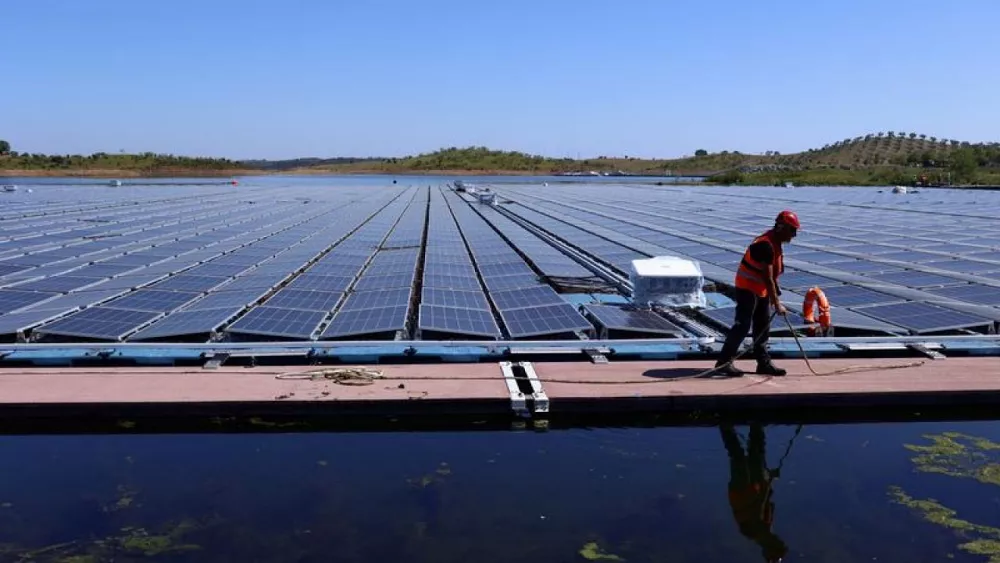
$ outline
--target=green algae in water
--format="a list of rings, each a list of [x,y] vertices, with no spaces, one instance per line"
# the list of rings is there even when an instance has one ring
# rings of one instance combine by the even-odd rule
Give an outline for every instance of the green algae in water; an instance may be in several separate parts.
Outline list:
[[[941,434],[923,436],[932,442],[928,445],[907,444],[903,446],[918,455],[912,459],[918,471],[946,475],[963,478],[972,478],[986,484],[1000,485],[1000,445],[987,439],[954,432],[946,432]]]
[[[584,558],[590,561],[624,561],[624,559],[620,556],[604,552],[596,542],[588,542],[579,550],[579,554]]]
[[[904,448],[919,454],[911,460],[918,471],[962,478],[970,478],[985,484],[1000,485],[1000,454],[996,453],[1000,449],[1000,445],[987,439],[954,432],[946,432],[940,434],[923,436],[932,443],[925,445],[905,444]],[[920,515],[923,520],[954,531],[961,538],[970,540],[960,544],[958,548],[970,554],[989,557],[989,563],[1000,563],[1000,529],[968,521],[957,517],[958,513],[935,499],[916,499],[898,487],[889,488],[890,499],[895,503],[909,508]]]
[[[80,540],[71,541],[35,549],[25,549],[14,546],[6,546],[0,553],[11,554],[16,557],[15,561],[22,562],[50,561],[58,563],[92,563],[114,560],[114,555],[123,553],[134,556],[155,557],[163,554],[201,550],[201,546],[181,541],[185,536],[204,527],[205,523],[187,519],[174,524],[164,526],[155,533],[151,533],[144,528],[126,527],[121,529],[121,535],[86,541]]]

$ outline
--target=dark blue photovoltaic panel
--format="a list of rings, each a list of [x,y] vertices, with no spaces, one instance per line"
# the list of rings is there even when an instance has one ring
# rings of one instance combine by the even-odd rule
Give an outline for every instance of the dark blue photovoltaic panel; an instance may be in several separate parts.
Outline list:
[[[335,338],[385,332],[392,332],[405,329],[408,307],[404,306],[344,311],[338,312],[319,338]]]
[[[490,296],[498,309],[509,309],[566,303],[550,286],[544,285],[536,285],[528,288],[500,291],[491,291]]]
[[[465,309],[421,304],[419,311],[419,326],[421,330],[456,334],[497,337],[502,336],[491,312],[487,310],[477,309]]]
[[[258,306],[252,309],[226,329],[226,332],[240,334],[261,335],[292,338],[309,338],[326,315],[326,312]]]
[[[481,286],[478,279],[473,277],[436,275],[424,275],[423,282],[424,287],[429,287],[443,289],[476,290],[481,290]]]
[[[350,295],[346,300],[341,308],[342,311],[351,310],[406,306],[410,303],[411,290],[408,288],[399,288],[397,289],[379,290],[356,292]]]
[[[421,301],[423,304],[457,308],[489,310],[490,307],[485,295],[482,291],[473,291],[433,288],[425,286],[422,291]]]
[[[188,311],[210,309],[225,308],[238,310],[256,301],[264,294],[264,290],[243,290],[219,292],[207,294],[204,298],[198,300],[185,306],[183,309]]]
[[[519,309],[501,310],[500,314],[509,333],[512,338],[520,338],[553,334],[559,334],[584,330],[590,330],[594,327],[570,304],[566,303],[558,305],[552,305]]]
[[[43,292],[25,291],[14,289],[0,289],[0,314],[6,313],[30,306],[52,298],[60,294],[52,292]]]
[[[14,289],[34,291],[65,292],[93,285],[104,280],[101,278],[88,277],[65,275],[61,275],[23,282],[10,287]]]
[[[968,284],[926,290],[929,293],[943,297],[981,305],[1000,306],[1000,288],[976,284]]]
[[[456,276],[476,278],[476,272],[471,263],[425,263],[423,273],[425,277],[430,276]]]
[[[289,309],[295,309],[327,312],[332,311],[343,295],[341,292],[334,292],[288,289],[282,289],[266,300],[262,306]]]
[[[141,326],[159,317],[161,313],[142,311],[116,309],[105,306],[98,306],[88,308],[38,328],[34,332],[38,334],[69,336],[117,341]]]
[[[499,276],[514,275],[518,274],[529,275],[535,275],[529,266],[522,262],[520,263],[509,263],[487,264],[481,264],[479,268],[480,272],[484,278]]]
[[[165,313],[171,311],[196,298],[199,294],[191,292],[178,292],[149,289],[142,289],[127,294],[108,303],[109,306],[119,309],[159,312]]]
[[[904,272],[873,274],[869,276],[873,279],[884,282],[905,286],[911,288],[920,288],[963,283],[963,281],[958,279],[938,274],[915,271],[902,271]]]
[[[236,314],[233,308],[218,308],[193,311],[181,311],[175,312],[155,322],[151,325],[128,338],[129,341],[140,341],[161,338],[203,334],[212,332]]]
[[[542,285],[537,276],[532,274],[527,274],[523,275],[517,275],[494,277],[484,278],[484,282],[491,293],[508,290],[533,287],[534,286]]]
[[[185,273],[170,277],[160,282],[155,283],[151,287],[155,289],[181,291],[204,292],[216,287],[228,281],[226,278],[218,277],[189,275]]]
[[[672,335],[680,337],[684,334],[684,330],[652,311],[629,309],[611,305],[584,304],[584,309],[596,319],[599,324],[610,330],[621,330]]]
[[[821,288],[832,307],[847,307],[905,301],[905,299],[881,292],[858,286],[848,285]]]
[[[64,313],[58,310],[44,309],[40,309],[7,314],[0,316],[0,334],[7,335],[14,334],[20,331],[25,330],[42,323],[56,318]]]
[[[22,309],[22,312],[44,310],[53,311],[60,310],[65,312],[69,312],[77,308],[93,305],[107,300],[115,296],[121,295],[125,290],[109,290],[105,291],[92,291],[64,294],[50,300],[44,301]]]
[[[830,265],[829,267],[848,273],[856,274],[860,274],[884,272],[898,272],[904,270],[898,266],[880,263],[872,261],[862,260],[851,262],[839,262],[834,265]]]
[[[818,286],[824,289],[831,286],[842,283],[833,279],[806,272],[798,271],[787,271],[778,278],[778,284],[780,288],[794,289]]]
[[[408,288],[412,286],[413,280],[413,272],[403,274],[399,274],[380,276],[365,276],[358,280],[354,287],[354,291],[363,291],[398,288]]]
[[[935,332],[988,325],[992,323],[991,319],[929,303],[917,302],[907,302],[903,303],[871,306],[855,309],[856,311],[905,328],[915,333]]]

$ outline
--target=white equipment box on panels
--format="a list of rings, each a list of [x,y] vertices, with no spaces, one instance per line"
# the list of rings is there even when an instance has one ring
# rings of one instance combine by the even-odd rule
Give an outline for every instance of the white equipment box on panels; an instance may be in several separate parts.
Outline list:
[[[696,261],[670,256],[660,256],[655,258],[632,260],[630,278],[633,288],[633,303],[638,306],[657,305],[676,307],[706,307],[707,303],[703,290],[704,278],[700,266]]]

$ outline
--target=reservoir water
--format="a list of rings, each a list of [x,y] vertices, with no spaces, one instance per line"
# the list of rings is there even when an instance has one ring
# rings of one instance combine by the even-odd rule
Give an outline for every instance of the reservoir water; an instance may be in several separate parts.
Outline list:
[[[0,561],[158,561],[491,562],[528,561],[727,562],[784,561],[836,562],[997,560],[1000,543],[1000,428],[994,422],[861,424],[855,425],[615,428],[579,428],[544,431],[476,431],[475,427],[436,432],[286,432],[258,420],[264,432],[239,434],[143,434],[138,426],[113,435],[4,436],[0,442]]]

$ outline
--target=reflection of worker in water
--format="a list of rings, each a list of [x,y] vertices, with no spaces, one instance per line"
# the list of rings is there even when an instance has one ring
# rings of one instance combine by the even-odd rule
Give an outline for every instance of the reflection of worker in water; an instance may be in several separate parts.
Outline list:
[[[774,511],[772,483],[780,471],[780,467],[773,472],[767,468],[764,426],[754,422],[750,427],[746,453],[744,451],[738,435],[732,425],[724,424],[719,426],[730,461],[730,479],[728,487],[729,502],[741,533],[758,544],[761,548],[765,561],[772,563],[780,562],[787,552],[787,546],[772,530]]]

